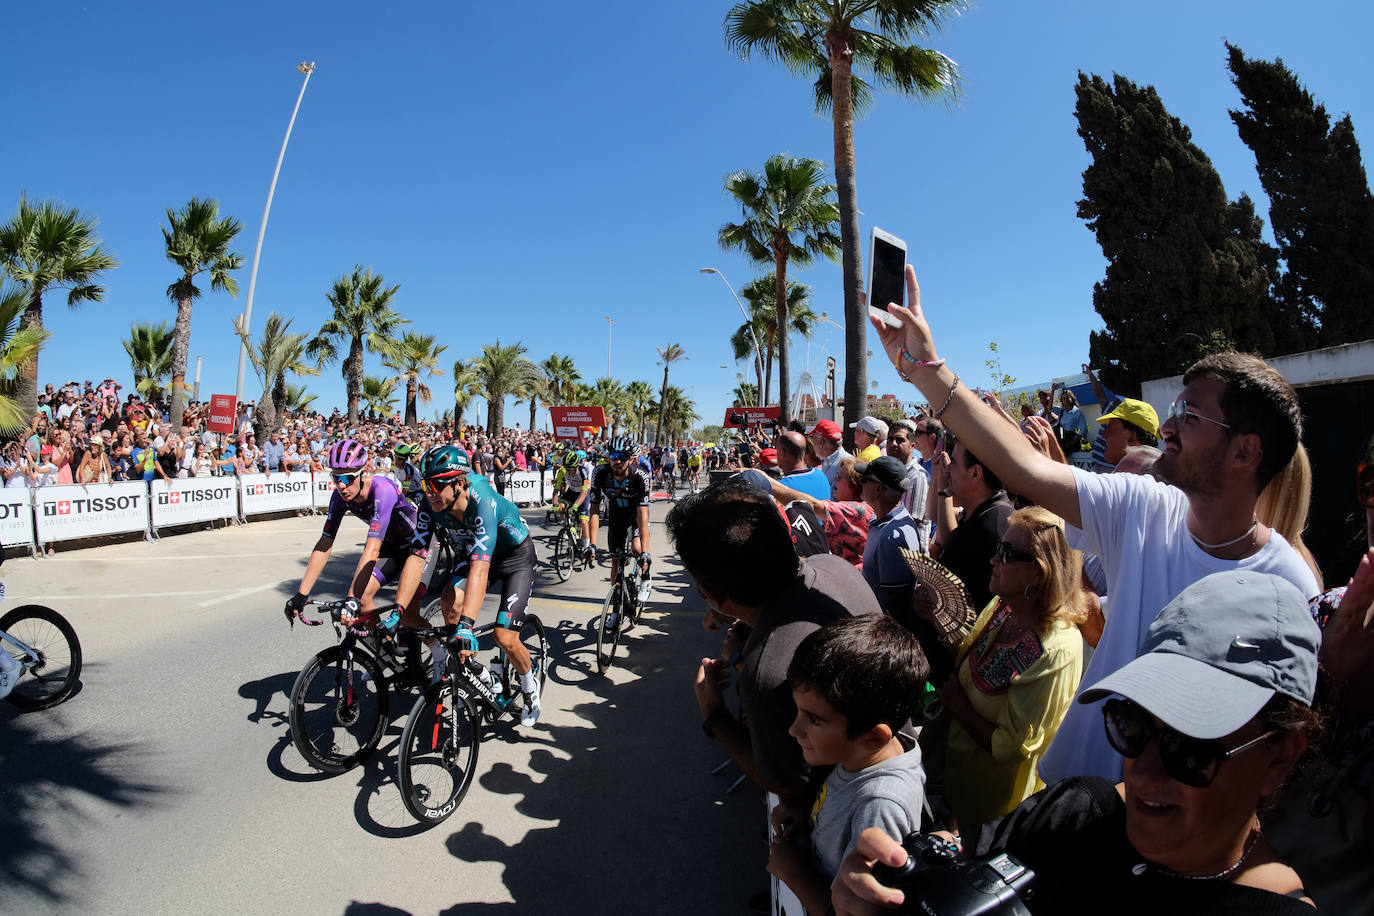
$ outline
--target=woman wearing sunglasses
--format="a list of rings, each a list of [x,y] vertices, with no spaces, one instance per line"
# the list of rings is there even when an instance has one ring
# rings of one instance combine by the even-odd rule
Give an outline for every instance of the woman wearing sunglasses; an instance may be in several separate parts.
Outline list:
[[[1061,519],[1041,507],[1031,507],[1012,513],[993,558],[990,586],[995,598],[984,609],[956,652],[956,672],[939,691],[939,699],[952,715],[945,768],[945,796],[961,829],[969,831],[991,818],[1005,814],[1044,786],[1035,768],[1073,700],[1082,671],[1082,640],[1076,625],[1087,617],[1080,598],[1081,555],[1067,546]]]
[[[1093,776],[1066,779],[1025,800],[1015,811],[962,838],[965,853],[978,857],[1006,850],[1036,873],[1034,895],[1026,902],[1030,913],[1197,914],[1306,914],[1315,913],[1298,874],[1280,858],[1263,835],[1258,811],[1281,787],[1318,728],[1312,710],[1320,633],[1299,590],[1281,577],[1247,571],[1213,573],[1190,586],[1164,608],[1149,629],[1142,655],[1082,693],[1080,703],[1101,701],[1108,743],[1124,758],[1124,781],[1115,785]],[[900,893],[876,883],[869,869],[876,860],[899,866],[907,858],[893,837],[868,829],[842,867],[832,894],[839,914],[879,913],[903,900]]]

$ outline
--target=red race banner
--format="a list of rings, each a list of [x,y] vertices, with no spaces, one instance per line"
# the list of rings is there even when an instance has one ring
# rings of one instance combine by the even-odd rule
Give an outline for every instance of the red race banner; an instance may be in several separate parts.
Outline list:
[[[582,428],[598,428],[606,426],[603,408],[598,406],[578,407],[569,407],[551,406],[550,411],[555,438],[575,441],[580,438]]]
[[[236,405],[236,397],[231,395],[211,395],[207,427],[212,432],[230,434],[235,433]]]
[[[756,407],[731,407],[726,409],[724,426],[737,428],[745,426],[762,425],[772,425],[778,422],[780,415],[780,405]]]

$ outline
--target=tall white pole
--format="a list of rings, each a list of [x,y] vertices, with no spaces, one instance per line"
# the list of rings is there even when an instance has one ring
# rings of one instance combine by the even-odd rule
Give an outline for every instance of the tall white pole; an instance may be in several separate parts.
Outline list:
[[[270,210],[282,162],[304,93],[316,63],[303,61],[296,68],[305,76],[288,125],[270,184],[250,271],[249,286],[245,308],[239,330],[242,335],[237,371],[236,394],[236,403],[241,405],[243,401],[248,344],[246,339],[251,327],[251,316],[261,251]]]
[[[196,358],[196,367],[194,381],[193,400],[199,401],[199,388],[203,361],[203,357],[198,355]]]
[[[611,378],[611,354],[612,342],[613,318],[609,316],[603,316],[608,323],[608,347],[607,378]]]
[[[763,406],[763,387],[764,375],[761,345],[754,330],[752,322],[741,301],[731,285],[721,272],[717,268],[708,267],[699,269],[700,273],[717,275],[726,285],[740,310],[755,346],[755,358],[758,374],[757,378],[759,385],[756,395],[757,406]]]

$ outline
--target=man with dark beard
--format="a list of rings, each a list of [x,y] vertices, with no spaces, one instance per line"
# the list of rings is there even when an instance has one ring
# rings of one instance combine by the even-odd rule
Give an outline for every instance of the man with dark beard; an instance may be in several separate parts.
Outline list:
[[[1158,479],[1128,474],[1100,475],[1063,465],[1037,452],[1020,433],[970,391],[936,354],[932,336],[922,313],[914,269],[906,268],[910,308],[890,307],[901,327],[877,327],[887,353],[902,375],[918,387],[941,421],[1001,479],[1007,489],[1048,509],[1083,531],[1083,549],[1101,557],[1108,580],[1109,605],[1105,630],[1082,681],[1093,684],[1137,657],[1157,612],[1189,585],[1212,573],[1238,569],[1280,575],[1310,598],[1319,590],[1310,570],[1289,543],[1254,517],[1259,492],[1292,458],[1301,434],[1301,416],[1295,392],[1283,377],[1260,358],[1232,352],[1211,355],[1195,363],[1184,376],[1184,387],[1160,430],[1164,450],[1153,470]],[[1121,778],[1121,757],[1107,744],[1098,708],[1075,703],[1039,766],[1047,784],[1068,776],[1090,774],[1117,781]]]

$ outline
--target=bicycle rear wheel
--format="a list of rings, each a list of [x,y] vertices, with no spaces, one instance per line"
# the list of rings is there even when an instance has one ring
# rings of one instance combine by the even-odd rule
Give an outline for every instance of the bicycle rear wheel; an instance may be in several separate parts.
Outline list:
[[[439,823],[451,815],[468,791],[474,776],[480,748],[479,716],[468,701],[454,698],[451,679],[447,678],[417,700],[404,727],[398,759],[398,783],[405,806],[418,821],[429,824]]]
[[[557,536],[550,562],[560,582],[566,582],[570,577],[577,558],[576,548],[568,528],[564,527]]]
[[[604,673],[613,663],[614,656],[619,643],[620,629],[624,619],[623,613],[625,604],[622,583],[618,578],[606,598],[598,625],[597,656],[597,668],[599,673]],[[612,616],[616,617],[616,626],[611,625]]]
[[[329,774],[343,773],[370,755],[380,742],[387,724],[388,698],[387,681],[377,661],[369,654],[354,647],[351,679],[343,647],[336,645],[320,651],[300,673],[291,691],[289,720],[293,743],[302,757],[316,769]]]
[[[533,671],[537,678],[541,699],[546,685],[549,651],[545,628],[538,616],[533,614],[528,614],[523,621],[519,634],[520,640],[530,656]],[[503,687],[507,695],[515,698],[507,710],[518,720],[523,712],[524,703],[519,684],[519,676],[508,661],[503,667]]]
[[[25,664],[25,669],[6,699],[15,706],[28,710],[45,709],[62,702],[74,692],[81,672],[82,654],[78,638],[70,623],[59,613],[45,606],[25,605],[12,610],[0,618],[0,629],[27,644],[37,652],[37,660],[33,662],[10,642],[3,642],[4,650]]]

